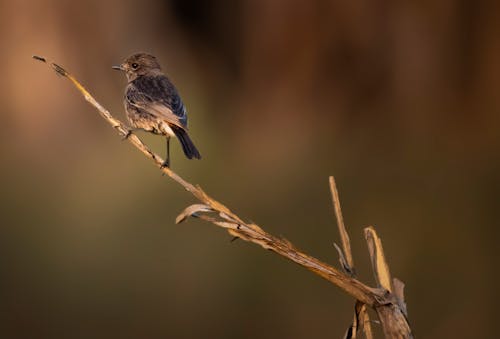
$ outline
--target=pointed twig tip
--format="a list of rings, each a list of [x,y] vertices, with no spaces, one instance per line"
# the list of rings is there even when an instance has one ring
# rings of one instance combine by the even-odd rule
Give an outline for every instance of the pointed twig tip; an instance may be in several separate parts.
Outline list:
[[[33,55],[32,58],[39,61],[44,62],[46,62],[46,59],[43,57],[35,55]]]
[[[68,74],[66,70],[62,67],[54,63],[51,64],[51,65],[58,75],[65,76],[69,75]]]

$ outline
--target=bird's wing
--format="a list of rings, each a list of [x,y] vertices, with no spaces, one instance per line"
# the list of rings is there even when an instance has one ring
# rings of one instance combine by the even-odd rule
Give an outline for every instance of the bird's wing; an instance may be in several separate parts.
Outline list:
[[[150,96],[134,87],[129,87],[127,91],[126,98],[128,104],[148,113],[168,123],[176,126],[180,128],[185,130],[186,127],[182,120],[182,116],[177,115],[167,106],[162,102],[154,101]]]
[[[174,114],[171,109],[160,103],[150,102],[142,102],[138,103],[131,104],[134,106],[149,113],[158,118],[168,123],[179,127],[185,130],[185,126],[182,123],[179,117]]]

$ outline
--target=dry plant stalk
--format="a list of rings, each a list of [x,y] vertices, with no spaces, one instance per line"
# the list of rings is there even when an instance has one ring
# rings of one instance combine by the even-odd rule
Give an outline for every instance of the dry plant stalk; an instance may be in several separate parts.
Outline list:
[[[341,239],[343,251],[338,245],[333,243],[339,254],[339,259],[345,273],[354,278],[356,277],[356,272],[348,233],[344,223],[337,186],[334,177],[330,175],[329,180],[330,188],[334,210]],[[370,320],[365,304],[357,300],[355,304],[355,308],[352,325],[348,329],[344,337],[346,339],[352,338],[353,339],[357,338],[358,331],[363,329],[366,339],[373,339],[373,335],[371,327]]]
[[[176,224],[191,216],[202,219],[227,230],[231,235],[256,244],[265,249],[271,250],[317,274],[340,288],[364,305],[371,307],[377,312],[382,323],[387,338],[412,338],[410,327],[398,300],[393,294],[382,288],[372,288],[351,276],[321,261],[298,250],[286,239],[276,237],[266,232],[255,224],[245,222],[224,205],[206,194],[201,188],[186,181],[170,169],[162,166],[163,159],[152,151],[134,134],[122,123],[111,115],[109,111],[96,101],[94,97],[68,72],[62,67],[39,56],[32,57],[51,66],[57,74],[70,80],[89,103],[96,108],[102,117],[123,136],[130,134],[127,140],[139,150],[157,166],[162,172],[181,185],[201,203],[189,206],[177,217]],[[352,255],[350,260],[352,266]]]
[[[334,177],[330,175],[329,179],[330,189],[331,191],[335,214],[340,235],[343,249],[343,254],[338,250],[340,255],[341,261],[342,266],[344,267],[345,271],[355,277],[354,263],[350,243],[350,239],[345,226],[340,205],[340,201],[339,196]],[[345,257],[345,260],[341,259]]]

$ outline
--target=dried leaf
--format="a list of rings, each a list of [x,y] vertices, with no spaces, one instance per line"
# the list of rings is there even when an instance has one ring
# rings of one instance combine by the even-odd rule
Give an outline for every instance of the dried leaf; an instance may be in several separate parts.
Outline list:
[[[229,230],[237,230],[239,225],[231,222],[217,221],[211,221],[215,224],[223,228],[225,228]]]
[[[222,218],[226,220],[231,222],[238,223],[238,220],[235,220],[232,216],[225,213],[226,212],[221,212],[220,211],[219,216]]]
[[[240,239],[244,240],[245,241],[253,241],[243,233],[235,229],[227,228],[228,233],[234,237]]]
[[[388,265],[383,250],[382,243],[375,230],[372,226],[370,226],[364,229],[365,234],[365,238],[368,244],[369,252],[371,258],[372,266],[377,284],[381,287],[391,292],[393,291],[390,273]]]
[[[186,219],[190,216],[194,216],[196,213],[205,212],[211,212],[214,210],[208,206],[204,204],[194,204],[189,206],[180,213],[176,218],[175,222],[178,224]]]
[[[240,219],[233,213],[227,207],[221,203],[213,199],[205,193],[199,185],[197,185],[196,188],[196,192],[193,192],[197,198],[209,205],[215,210],[225,214],[226,215],[230,217],[235,221],[239,223],[243,223],[244,222]]]
[[[263,229],[257,225],[253,223],[249,223],[251,224],[246,224],[246,226],[247,226],[253,230],[258,233],[265,233]]]
[[[201,219],[212,223],[223,228],[227,229],[228,231],[233,230],[238,230],[239,224],[237,224],[233,222],[229,222],[221,221],[216,218],[203,214],[201,215],[196,216]]]

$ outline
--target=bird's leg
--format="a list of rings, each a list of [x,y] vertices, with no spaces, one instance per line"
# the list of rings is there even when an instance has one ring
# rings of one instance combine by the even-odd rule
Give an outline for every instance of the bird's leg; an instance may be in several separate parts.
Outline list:
[[[166,140],[166,158],[162,165],[162,167],[165,167],[170,168],[170,164],[169,147],[170,149],[169,145],[170,137],[167,137]]]

